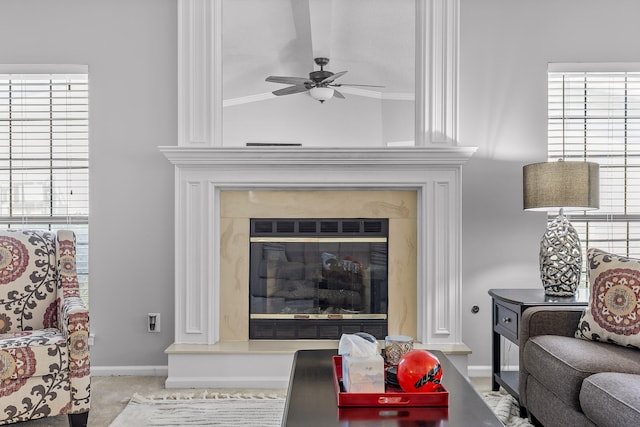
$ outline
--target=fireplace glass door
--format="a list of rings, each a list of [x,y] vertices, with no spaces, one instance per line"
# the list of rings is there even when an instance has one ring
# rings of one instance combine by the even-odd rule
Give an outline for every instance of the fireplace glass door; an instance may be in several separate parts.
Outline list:
[[[384,338],[387,329],[388,231],[388,219],[252,219],[250,242],[250,339],[339,339],[342,333],[368,332],[379,338]]]

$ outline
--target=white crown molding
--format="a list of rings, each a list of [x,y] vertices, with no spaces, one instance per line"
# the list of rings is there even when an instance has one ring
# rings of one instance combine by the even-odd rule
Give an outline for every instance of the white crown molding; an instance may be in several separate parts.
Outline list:
[[[178,129],[178,145],[186,147],[223,147],[222,126],[222,0],[178,0]],[[415,138],[417,146],[456,145],[458,121],[458,44],[459,0],[416,0],[416,49]]]

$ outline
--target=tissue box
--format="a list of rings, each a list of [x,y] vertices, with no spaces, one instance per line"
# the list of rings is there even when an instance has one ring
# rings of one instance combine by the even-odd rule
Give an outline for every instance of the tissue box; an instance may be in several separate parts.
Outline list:
[[[344,388],[346,392],[361,393],[385,393],[384,368],[384,359],[379,355],[373,355],[366,357],[354,357],[343,354],[342,361],[342,377]]]

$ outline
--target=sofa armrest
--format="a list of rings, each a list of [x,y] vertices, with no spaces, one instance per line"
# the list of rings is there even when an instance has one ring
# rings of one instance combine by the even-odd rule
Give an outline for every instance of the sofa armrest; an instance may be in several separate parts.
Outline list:
[[[90,369],[89,346],[89,313],[82,300],[78,297],[67,297],[62,300],[60,327],[66,339],[69,358],[69,377],[71,389],[71,406],[69,410],[69,414],[87,412],[90,407]]]
[[[571,337],[576,333],[579,320],[585,308],[580,306],[542,306],[530,308],[525,310],[522,316],[519,338],[520,346],[523,346],[529,338],[539,335],[557,335]]]
[[[80,296],[76,267],[76,244],[75,235],[72,231],[62,230],[58,232],[58,263],[59,279],[58,288],[59,310],[58,316],[60,329],[66,339],[69,358],[69,376],[71,391],[71,406],[67,412],[71,414],[86,412],[90,409],[90,370],[89,347],[89,311]]]
[[[61,319],[59,327],[64,336],[68,339],[73,333],[82,332],[88,335],[89,331],[89,312],[81,298],[77,297],[68,297],[61,300]]]
[[[529,375],[524,364],[524,359],[523,357],[526,344],[529,338],[541,335],[556,335],[569,337],[573,337],[577,329],[579,320],[585,308],[581,306],[540,306],[530,308],[524,311],[521,320],[519,339],[519,387],[520,405],[525,407],[527,406],[526,385]]]

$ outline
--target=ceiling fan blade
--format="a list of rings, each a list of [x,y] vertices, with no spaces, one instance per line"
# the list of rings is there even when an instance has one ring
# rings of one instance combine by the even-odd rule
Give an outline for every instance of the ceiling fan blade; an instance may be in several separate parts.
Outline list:
[[[339,84],[332,84],[329,86],[334,86],[338,87],[342,86],[357,87],[370,87],[383,88],[386,86],[376,85],[369,85],[359,84],[355,84],[341,83],[343,84],[337,83]]]
[[[342,99],[345,99],[345,96],[340,92],[334,89],[334,97]]]
[[[276,76],[270,76],[265,79],[265,81],[270,82],[287,84],[296,85],[303,85],[308,83],[312,83],[308,78],[304,77],[296,77]]]
[[[296,86],[291,86],[271,92],[277,96],[288,95],[307,91],[308,90],[305,86],[301,85],[294,85]]]
[[[326,78],[319,83],[325,84],[323,83],[330,83],[344,75],[349,71],[343,71],[334,74]]]

